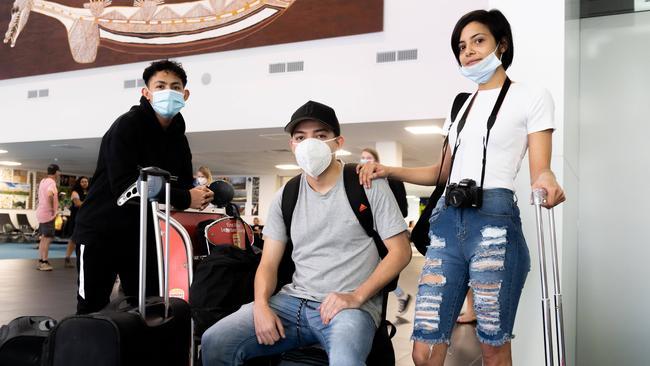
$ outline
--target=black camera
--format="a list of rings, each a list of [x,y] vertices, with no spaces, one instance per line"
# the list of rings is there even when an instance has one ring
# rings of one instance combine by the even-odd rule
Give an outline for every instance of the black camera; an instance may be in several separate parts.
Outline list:
[[[457,183],[450,184],[446,189],[445,198],[445,203],[458,208],[465,207],[471,207],[480,208],[482,203],[482,188],[477,186],[475,181],[471,179],[464,179]]]

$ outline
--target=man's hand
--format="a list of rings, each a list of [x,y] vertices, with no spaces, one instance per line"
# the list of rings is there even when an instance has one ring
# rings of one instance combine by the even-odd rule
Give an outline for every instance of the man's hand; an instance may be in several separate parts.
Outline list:
[[[254,303],[253,313],[256,337],[259,344],[271,345],[280,340],[280,337],[285,339],[285,332],[281,320],[273,310],[266,304],[260,304]]]
[[[358,309],[364,302],[353,293],[330,293],[325,299],[320,306],[320,313],[322,322],[327,325],[342,309]]]
[[[208,204],[212,201],[214,194],[211,190],[206,187],[202,186],[198,186],[193,188],[189,191],[191,196],[190,208],[202,210],[206,208]]]

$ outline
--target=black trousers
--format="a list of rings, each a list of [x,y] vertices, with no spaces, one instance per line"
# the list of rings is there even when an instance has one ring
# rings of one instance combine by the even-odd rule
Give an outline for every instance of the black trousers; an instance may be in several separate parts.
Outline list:
[[[117,275],[119,275],[122,288],[126,296],[133,296],[136,303],[137,301],[139,285],[139,238],[136,232],[129,235],[115,237],[111,236],[90,241],[81,240],[77,244],[77,260],[78,280],[77,303],[77,314],[86,314],[99,311],[109,303],[111,294]],[[146,294],[150,296],[159,294],[157,259],[155,241],[150,234],[147,247]]]

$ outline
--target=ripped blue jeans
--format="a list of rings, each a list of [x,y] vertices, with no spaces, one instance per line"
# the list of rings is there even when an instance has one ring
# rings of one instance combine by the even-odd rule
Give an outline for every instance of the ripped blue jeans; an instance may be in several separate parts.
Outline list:
[[[519,211],[512,190],[498,188],[484,191],[482,208],[457,208],[445,205],[444,197],[440,199],[430,218],[430,242],[419,281],[412,340],[430,344],[449,343],[453,327],[461,309],[469,286],[473,289],[474,307],[477,317],[477,335],[480,342],[494,346],[500,346],[511,340],[516,311],[524,283],[530,268],[530,258],[528,248],[522,233]]]

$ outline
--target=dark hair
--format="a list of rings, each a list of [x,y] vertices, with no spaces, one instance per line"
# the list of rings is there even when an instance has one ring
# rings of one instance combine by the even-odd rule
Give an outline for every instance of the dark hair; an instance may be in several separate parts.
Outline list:
[[[489,11],[483,10],[476,10],[466,14],[457,22],[452,33],[451,40],[451,48],[460,66],[460,58],[459,60],[460,51],[459,44],[462,30],[470,23],[476,21],[486,26],[494,37],[498,45],[505,42],[507,47],[501,58],[501,62],[504,69],[508,68],[512,62],[514,53],[513,40],[510,24],[503,14],[498,9],[493,9]]]
[[[53,175],[58,171],[60,171],[60,169],[58,165],[56,164],[50,164],[47,168],[47,174],[49,175]]]
[[[378,153],[375,149],[369,148],[364,148],[362,151],[362,152],[366,152],[372,155],[377,163],[381,162],[380,161]]]
[[[174,74],[181,79],[183,87],[185,87],[187,83],[187,76],[183,68],[181,63],[176,62],[165,59],[166,60],[161,60],[152,62],[150,66],[145,69],[142,77],[146,85],[148,86],[149,81],[157,72],[164,71],[170,72]]]
[[[78,178],[77,178],[71,190],[72,193],[72,191],[83,192],[83,189],[80,182],[84,179],[88,180],[89,184],[90,182],[90,181],[88,177],[82,176]]]

